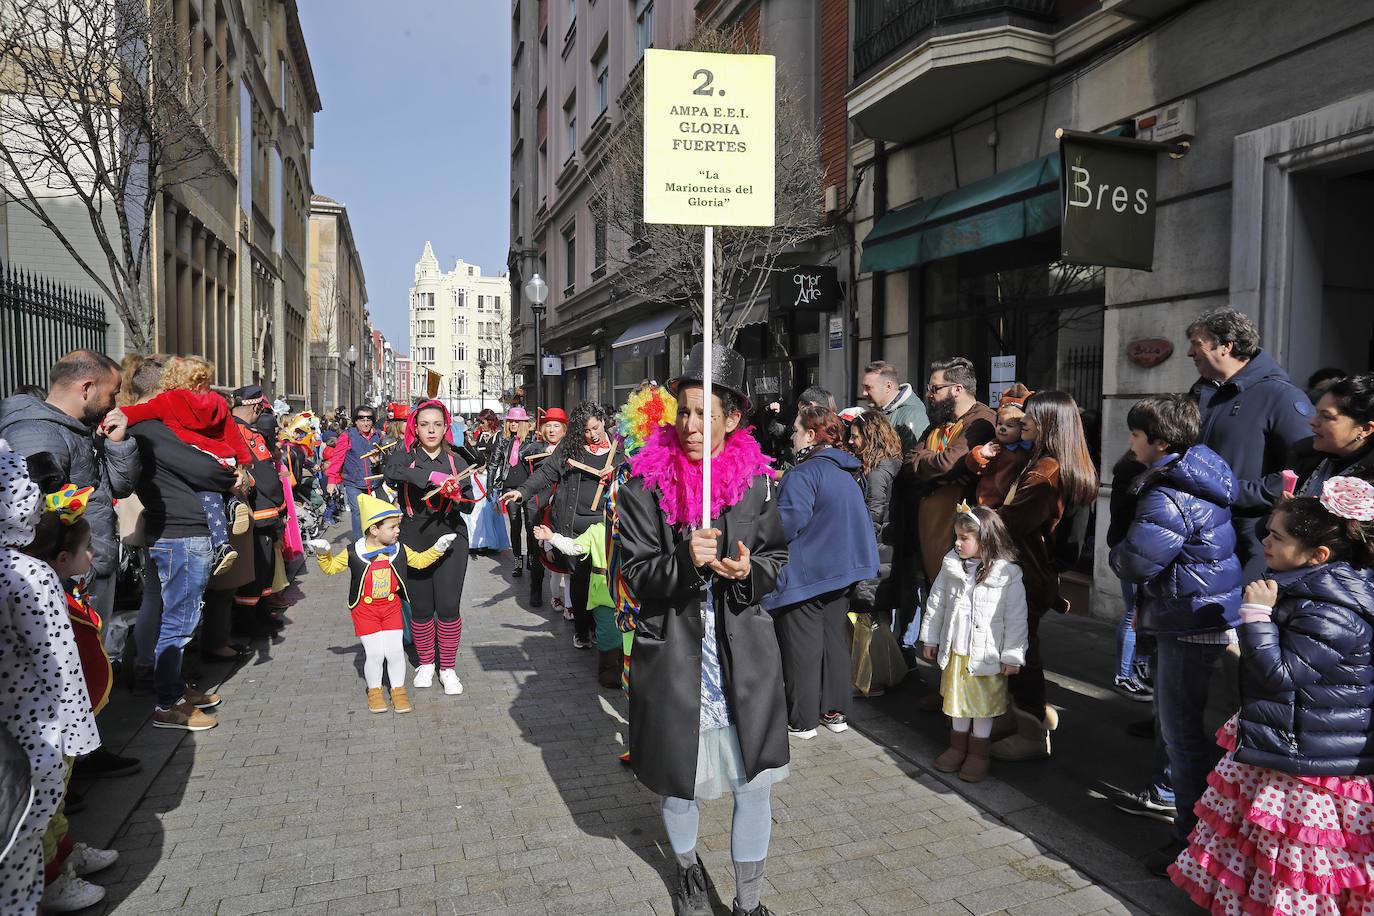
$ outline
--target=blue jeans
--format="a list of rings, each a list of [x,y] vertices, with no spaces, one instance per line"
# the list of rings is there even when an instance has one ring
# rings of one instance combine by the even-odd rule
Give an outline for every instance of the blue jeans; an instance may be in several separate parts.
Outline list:
[[[1206,789],[1206,780],[1212,765],[1212,740],[1205,727],[1204,716],[1212,668],[1226,647],[1222,645],[1183,642],[1176,636],[1159,635],[1157,641],[1154,705],[1157,733],[1167,751],[1169,772],[1172,777],[1177,813],[1174,823],[1174,838],[1185,843],[1196,822],[1194,807]]]
[[[1119,581],[1120,589],[1124,604],[1124,614],[1117,632],[1117,679],[1123,680],[1132,676],[1132,668],[1136,653],[1136,633],[1134,627],[1136,612],[1136,584],[1123,579]]]
[[[154,689],[158,706],[167,708],[180,701],[187,686],[181,675],[183,650],[191,639],[200,618],[202,598],[210,578],[213,553],[209,537],[158,538],[146,549],[157,570],[163,608],[160,627],[154,652]]]

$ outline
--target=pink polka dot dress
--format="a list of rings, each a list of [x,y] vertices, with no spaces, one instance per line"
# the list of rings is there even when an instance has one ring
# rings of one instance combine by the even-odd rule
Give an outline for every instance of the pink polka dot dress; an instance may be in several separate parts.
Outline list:
[[[1195,808],[1199,819],[1186,848],[1170,868],[1170,878],[1200,906],[1216,916],[1374,916],[1374,789],[1368,777],[1299,776],[1235,761],[1237,726],[1234,717],[1217,732],[1218,743],[1228,751],[1208,777],[1209,787]]]

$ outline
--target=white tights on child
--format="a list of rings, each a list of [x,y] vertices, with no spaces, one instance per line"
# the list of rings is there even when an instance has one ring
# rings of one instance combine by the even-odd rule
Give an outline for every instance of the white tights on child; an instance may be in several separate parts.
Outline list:
[[[392,687],[404,686],[406,677],[406,661],[403,646],[403,631],[399,629],[381,631],[359,637],[365,650],[364,673],[366,684],[369,689],[382,687],[383,663],[385,662],[390,683]]]
[[[952,718],[952,731],[960,733],[969,732],[972,726],[972,736],[980,739],[990,737],[994,720],[992,717],[978,717],[976,718]]]

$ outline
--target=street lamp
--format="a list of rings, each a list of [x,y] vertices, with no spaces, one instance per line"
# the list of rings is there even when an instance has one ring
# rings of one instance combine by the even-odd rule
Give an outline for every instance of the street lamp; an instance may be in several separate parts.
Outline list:
[[[531,309],[534,318],[535,380],[533,406],[535,419],[538,423],[538,410],[542,387],[542,351],[540,341],[540,322],[546,310],[545,304],[548,294],[548,285],[537,272],[524,286],[524,293],[531,303]]]
[[[356,346],[350,345],[345,355],[345,360],[349,365],[350,369],[349,376],[350,390],[349,394],[350,404],[350,409],[356,409],[356,403],[354,403],[354,385],[355,367],[358,355]]]
[[[486,384],[486,372],[488,365],[488,360],[483,358],[478,360],[480,377],[479,400],[479,411],[486,408],[485,399],[487,391]]]

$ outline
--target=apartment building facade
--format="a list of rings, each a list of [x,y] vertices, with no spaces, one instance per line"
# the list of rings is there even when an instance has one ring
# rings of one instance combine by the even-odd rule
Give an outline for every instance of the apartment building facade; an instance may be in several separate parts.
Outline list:
[[[468,414],[487,407],[498,410],[503,396],[514,387],[511,354],[511,288],[508,276],[484,277],[479,266],[457,259],[452,270],[443,271],[428,240],[415,269],[415,283],[410,292],[410,354],[415,394],[424,394],[429,371],[440,376],[438,395],[454,413]]]
[[[173,0],[168,5],[179,43],[193,50],[187,57],[188,84],[203,87],[204,160],[184,167],[197,177],[168,186],[154,210],[147,277],[154,310],[156,350],[203,355],[216,365],[216,384],[227,387],[258,381],[295,406],[303,406],[308,395],[305,269],[313,116],[322,109],[294,0]],[[98,292],[98,287],[43,225],[11,201],[0,204],[0,260],[33,269],[68,286]],[[84,212],[76,212],[70,200],[55,200],[49,209],[66,237],[92,264],[103,261]],[[107,351],[117,358],[126,350],[121,321],[112,304],[108,304]]]
[[[366,306],[368,299],[362,260],[353,235],[346,206],[324,195],[312,195],[310,205],[307,275],[308,286],[311,375],[310,381],[311,403],[314,409],[329,413],[342,404],[349,411],[371,392],[375,358],[379,351]],[[350,350],[355,357],[351,364],[348,360]]]
[[[1125,414],[1144,393],[1188,390],[1198,376],[1185,352],[1187,324],[1201,312],[1229,304],[1257,318],[1267,349],[1300,384],[1321,364],[1365,372],[1374,351],[1374,271],[1356,252],[1374,243],[1374,226],[1361,217],[1374,193],[1374,60],[1365,51],[1374,35],[1374,5],[1367,3],[1306,7],[1266,0],[1104,0],[1011,0],[985,3],[853,0],[852,72],[847,101],[853,141],[849,151],[858,272],[854,288],[860,360],[886,358],[919,384],[931,359],[955,355],[971,357],[986,381],[994,358],[1013,357],[1016,377],[1036,389],[1065,389],[1079,401],[1104,481],[1098,508],[1069,524],[1065,553],[1091,581],[1091,610],[1108,619],[1120,614],[1120,596],[1104,558],[1111,467],[1126,445]],[[1061,183],[1056,128],[1188,142],[1186,155],[1158,157],[1154,263],[1151,271],[1071,265],[1060,259]],[[1161,352],[1160,340],[1173,347],[1161,362],[1130,358],[1145,344]]]
[[[541,343],[560,374],[545,378],[538,403],[571,405],[589,397],[618,404],[645,378],[665,380],[679,369],[683,352],[701,335],[685,309],[646,302],[618,283],[608,230],[592,210],[594,175],[604,161],[627,88],[642,78],[643,53],[648,47],[675,48],[687,43],[700,25],[740,29],[750,49],[778,55],[779,76],[796,84],[804,113],[826,136],[838,210],[844,189],[846,42],[846,0],[618,0],[593,4],[555,0],[518,0],[512,4],[512,163],[510,272],[516,300],[516,360],[530,383],[534,373],[533,314],[522,287],[537,272],[549,285]],[[771,299],[755,309],[757,315],[735,343],[750,359],[752,385],[782,399],[806,384],[839,380],[844,375],[843,337],[838,351],[821,344],[831,316],[818,312],[795,313]],[[791,261],[835,266],[845,260],[829,242],[792,254]]]

